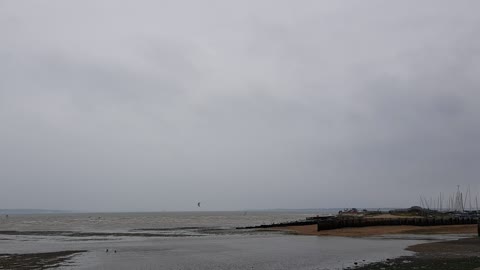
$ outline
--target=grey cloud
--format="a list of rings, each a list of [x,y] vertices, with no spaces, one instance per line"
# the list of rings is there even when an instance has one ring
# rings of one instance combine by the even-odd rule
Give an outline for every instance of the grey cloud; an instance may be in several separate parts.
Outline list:
[[[0,203],[7,208],[31,207],[92,210],[190,210],[201,200],[208,209],[282,208],[407,206],[418,203],[418,194],[427,196],[454,190],[457,184],[479,190],[477,175],[480,97],[478,93],[479,22],[475,10],[476,2],[419,1],[353,1],[349,3],[308,1],[301,5],[288,1],[246,1],[231,3],[212,1],[208,4],[162,1],[96,1],[68,2],[50,0],[36,9],[31,9],[18,2],[8,0],[1,11],[0,32],[7,40],[0,44],[0,162]]]

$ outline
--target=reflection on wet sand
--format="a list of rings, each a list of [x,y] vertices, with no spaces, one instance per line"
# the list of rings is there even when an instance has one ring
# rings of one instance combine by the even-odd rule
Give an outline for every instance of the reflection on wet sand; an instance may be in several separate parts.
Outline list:
[[[62,251],[56,252],[38,253],[16,254],[0,254],[0,269],[44,269],[56,267],[68,264],[74,256],[81,253],[86,252],[85,250],[76,250],[72,251]]]

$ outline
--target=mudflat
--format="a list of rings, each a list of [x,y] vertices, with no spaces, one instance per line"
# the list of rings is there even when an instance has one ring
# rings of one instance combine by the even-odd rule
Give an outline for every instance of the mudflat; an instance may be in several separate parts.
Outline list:
[[[402,257],[382,262],[365,265],[354,269],[361,270],[374,270],[387,269],[408,270],[412,269],[433,270],[477,270],[480,266],[480,238],[476,237],[474,238],[468,238],[451,241],[419,244],[407,248],[408,250],[416,252],[415,256]]]
[[[82,250],[74,250],[72,251],[62,251],[56,252],[38,253],[16,254],[0,254],[0,269],[45,269],[59,266],[67,262],[75,255],[86,251]]]

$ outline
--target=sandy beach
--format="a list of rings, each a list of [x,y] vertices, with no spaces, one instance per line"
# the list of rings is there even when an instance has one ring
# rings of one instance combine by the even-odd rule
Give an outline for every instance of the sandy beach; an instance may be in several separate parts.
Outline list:
[[[377,226],[354,228],[345,228],[329,230],[317,231],[317,225],[307,225],[303,226],[297,226],[275,227],[268,229],[269,230],[284,231],[296,234],[303,235],[333,236],[356,237],[363,237],[380,235],[391,234],[475,234],[477,231],[477,225],[459,225],[437,226],[422,226],[424,227],[403,225],[401,226]]]

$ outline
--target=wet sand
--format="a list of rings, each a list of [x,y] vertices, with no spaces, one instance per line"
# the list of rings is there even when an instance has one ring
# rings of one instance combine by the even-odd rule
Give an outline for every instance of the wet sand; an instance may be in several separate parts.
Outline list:
[[[303,226],[274,227],[266,230],[272,230],[289,232],[294,234],[305,235],[332,236],[357,237],[363,237],[390,234],[475,234],[477,231],[477,225],[458,225],[436,226],[409,226],[405,225],[399,226],[377,226],[354,228],[345,228],[329,230],[317,231],[317,225],[306,225]]]
[[[360,270],[375,270],[388,269],[407,270],[412,269],[435,270],[474,270],[480,268],[480,238],[476,237],[442,242],[417,244],[406,249],[417,253],[415,256],[406,256],[378,263],[369,264],[355,269]]]
[[[17,255],[10,259],[17,263],[16,267],[6,267],[2,269],[47,269],[41,265],[43,255],[34,254],[26,255],[43,249],[42,253],[64,250],[85,250],[89,251],[75,256],[71,259],[62,263],[58,269],[90,269],[119,270],[142,269],[189,269],[193,270],[220,269],[242,270],[247,269],[278,270],[303,269],[341,269],[352,265],[357,261],[376,262],[395,257],[412,255],[411,251],[404,250],[409,246],[425,242],[425,240],[407,239],[400,239],[392,241],[388,239],[353,238],[339,237],[315,237],[307,236],[263,233],[256,235],[221,235],[217,236],[174,238],[138,237],[106,241],[65,241],[65,238],[55,237],[42,238],[37,241],[29,237],[20,236],[16,243],[10,243],[14,249],[16,245],[20,245],[24,252],[16,251]],[[116,249],[118,253],[106,252],[107,248],[111,251]],[[33,240],[20,243],[21,239],[28,239]],[[33,256],[34,260],[21,260]]]
[[[418,244],[409,247],[405,250],[416,252],[414,256],[405,256],[394,259],[388,259],[382,262],[367,264],[363,264],[359,263],[354,269],[361,270],[379,270],[387,269],[408,270],[412,269],[435,270],[471,270],[480,269],[480,237],[467,238],[451,241]],[[286,231],[294,234],[305,235],[330,236],[364,237],[393,234],[457,234],[462,234],[469,235],[477,233],[477,225],[424,226],[426,227],[412,226],[377,226],[357,228],[346,228],[321,231],[317,232],[316,225],[310,225],[306,226],[295,226],[272,228],[275,230]]]
[[[43,269],[59,267],[59,266],[67,264],[76,254],[82,253],[87,251],[81,250],[74,251],[65,251],[42,253],[13,254],[0,254],[0,269]]]

